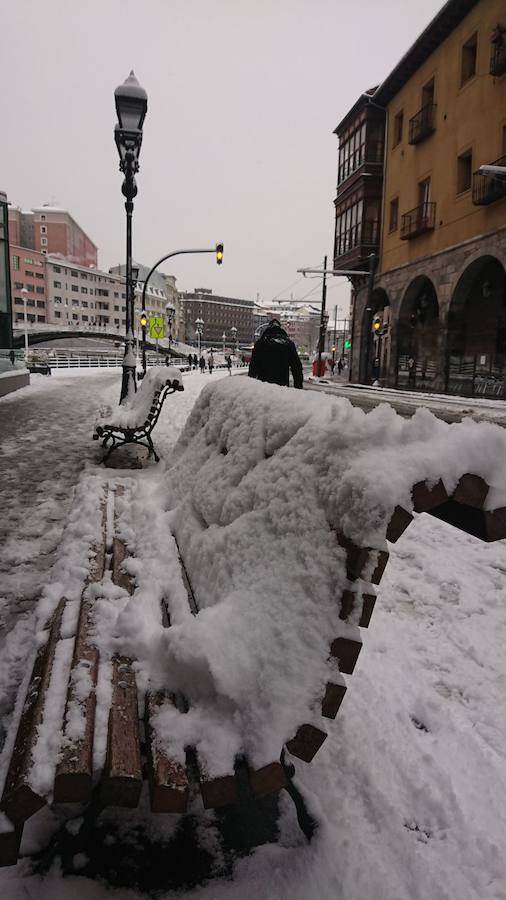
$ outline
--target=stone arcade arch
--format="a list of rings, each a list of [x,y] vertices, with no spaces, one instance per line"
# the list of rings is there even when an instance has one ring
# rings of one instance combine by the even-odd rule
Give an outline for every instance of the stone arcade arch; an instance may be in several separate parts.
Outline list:
[[[448,321],[446,389],[450,392],[469,396],[476,395],[502,397],[506,396],[504,376],[506,365],[506,275],[503,265],[496,257],[487,254],[477,258],[463,272],[454,290],[449,309]]]
[[[396,386],[412,390],[441,390],[444,386],[444,356],[441,345],[441,335],[438,298],[433,282],[426,275],[419,275],[409,285],[401,302],[399,314],[396,325]]]

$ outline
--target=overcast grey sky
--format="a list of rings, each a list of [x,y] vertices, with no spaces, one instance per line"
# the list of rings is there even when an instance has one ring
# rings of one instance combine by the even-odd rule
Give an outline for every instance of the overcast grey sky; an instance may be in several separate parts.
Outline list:
[[[99,247],[99,265],[106,269],[124,259],[124,211],[113,130],[115,119],[113,92],[132,67],[149,96],[134,221],[134,257],[147,265],[172,249],[225,242],[225,265],[217,267],[212,256],[182,257],[170,266],[181,290],[204,286],[220,294],[268,300],[278,294],[300,297],[318,284],[305,280],[286,290],[302,265],[316,265],[333,250],[333,219],[337,155],[334,128],[362,91],[383,80],[439,8],[443,0],[233,0],[25,0],[4,1],[2,5],[2,52],[0,56],[4,124],[1,145],[0,187],[12,202],[27,208],[49,201],[67,208]],[[345,309],[349,292],[346,280],[332,279],[327,299]]]

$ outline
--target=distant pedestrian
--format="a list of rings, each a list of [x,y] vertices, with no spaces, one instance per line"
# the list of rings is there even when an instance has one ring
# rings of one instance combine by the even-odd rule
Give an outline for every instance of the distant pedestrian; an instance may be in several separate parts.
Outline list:
[[[215,363],[214,360],[214,356],[212,350],[211,351],[208,358],[208,365],[210,374],[212,374]]]
[[[295,388],[302,389],[303,385],[303,374],[302,365],[294,343],[288,336],[277,319],[272,319],[264,328],[253,348],[248,372],[249,376],[262,381],[273,383],[283,386],[289,386],[289,375],[291,371]]]
[[[227,356],[226,357],[226,363],[228,371],[228,374],[231,375],[232,364],[232,360],[230,355],[229,355]]]
[[[342,372],[343,367],[343,363],[341,359],[339,359],[337,364],[338,374],[340,376]]]
[[[192,354],[188,354],[188,362],[189,368],[191,371],[193,364],[193,356]]]
[[[336,358],[332,357],[329,362],[330,367],[332,376],[333,376],[336,363],[335,364],[335,359]]]
[[[193,357],[193,367],[196,371],[198,364],[198,358],[196,354],[194,354]]]
[[[8,355],[11,363],[13,367],[15,364],[15,354],[13,350],[10,350],[9,354]]]
[[[199,361],[199,363],[201,374],[205,374],[204,373],[206,366],[205,358],[204,358],[202,354]]]

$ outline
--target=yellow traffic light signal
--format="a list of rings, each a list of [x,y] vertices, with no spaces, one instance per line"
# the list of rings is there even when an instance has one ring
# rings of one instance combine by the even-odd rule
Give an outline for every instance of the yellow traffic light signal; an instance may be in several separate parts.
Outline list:
[[[218,265],[221,265],[223,261],[224,247],[225,246],[221,243],[220,243],[216,245],[216,261]]]
[[[139,322],[142,328],[146,328],[148,323],[148,319],[146,313],[142,311]]]
[[[382,321],[381,316],[375,314],[372,325],[372,329],[374,333],[378,333],[382,326]]]

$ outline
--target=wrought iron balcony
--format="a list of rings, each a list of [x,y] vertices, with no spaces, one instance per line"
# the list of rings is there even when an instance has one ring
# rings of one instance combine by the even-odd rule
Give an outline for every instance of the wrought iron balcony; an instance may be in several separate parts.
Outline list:
[[[409,120],[409,144],[417,144],[434,132],[435,128],[435,123],[436,105],[432,103],[428,103],[419,110],[419,112]]]
[[[490,74],[496,77],[498,77],[506,73],[506,43],[503,41],[492,43],[490,66]]]
[[[405,240],[413,238],[423,233],[433,230],[435,226],[435,217],[436,203],[428,201],[408,212],[402,215],[400,236],[401,240]]]
[[[472,194],[472,201],[474,205],[488,205],[500,199],[506,197],[506,178],[500,175],[496,176],[485,175],[477,171],[473,173]],[[506,156],[503,156],[490,165],[506,166]]]

